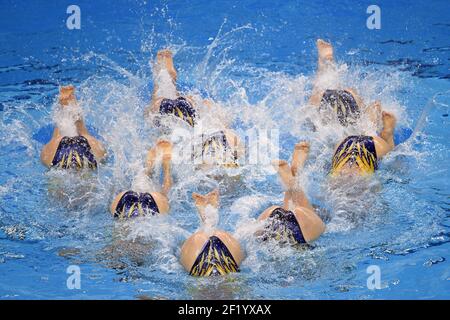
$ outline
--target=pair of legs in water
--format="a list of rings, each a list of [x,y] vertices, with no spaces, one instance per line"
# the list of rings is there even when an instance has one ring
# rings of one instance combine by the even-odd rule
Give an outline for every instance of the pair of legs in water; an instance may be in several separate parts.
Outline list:
[[[46,166],[64,169],[79,169],[88,168],[93,169],[97,168],[97,162],[101,160],[105,157],[106,153],[105,149],[101,143],[89,133],[79,112],[74,108],[80,108],[75,96],[75,87],[71,86],[60,87],[59,105],[62,111],[72,111],[72,116],[68,115],[67,119],[62,120],[67,122],[72,121],[75,115],[74,125],[76,130],[76,136],[68,136],[63,133],[61,129],[55,126],[52,138],[43,148],[41,152],[41,160]],[[164,178],[162,187],[160,192],[153,190],[145,190],[145,192],[137,192],[132,190],[121,193],[114,199],[111,210],[114,215],[118,217],[138,215],[143,215],[149,213],[167,213],[169,209],[167,194],[172,184],[170,171],[171,151],[171,144],[166,141],[159,141],[156,146],[149,151],[147,157],[145,175],[152,175],[155,168],[155,163],[159,158],[162,159],[162,165]],[[146,177],[141,177],[144,181]]]
[[[331,174],[335,176],[345,174],[372,174],[377,168],[377,162],[394,148],[394,131],[396,124],[396,117],[391,113],[381,110],[381,103],[377,101],[366,107],[363,101],[357,94],[355,90],[348,88],[344,90],[331,90],[323,87],[322,78],[327,76],[327,74],[331,69],[335,68],[332,45],[320,39],[317,40],[318,56],[318,68],[315,83],[312,94],[309,101],[311,105],[318,107],[320,111],[335,115],[340,124],[344,126],[355,124],[360,117],[362,112],[366,112],[370,120],[377,128],[380,117],[382,122],[382,132],[378,135],[367,135],[349,136],[336,145],[332,163],[332,167]]]
[[[274,160],[273,165],[277,171],[285,189],[284,196],[283,206],[272,206],[268,208],[260,215],[259,220],[269,220],[263,233],[264,240],[269,237],[274,238],[282,242],[289,242],[292,244],[303,244],[312,242],[320,236],[325,230],[325,225],[312,206],[300,186],[298,186],[296,180],[298,176],[299,170],[302,170],[309,154],[309,145],[306,141],[295,144],[291,165],[287,162],[283,160]]]
[[[199,102],[190,96],[183,96],[177,91],[176,86],[177,72],[174,66],[172,51],[166,50],[162,50],[157,53],[156,60],[154,64],[154,86],[152,96],[152,100],[145,112],[147,116],[156,118],[155,124],[159,125],[163,118],[179,119],[186,123],[191,127],[198,128],[202,112],[200,112],[203,106],[203,112],[214,112],[215,117],[222,115],[223,118],[224,112],[220,106],[210,100],[203,100]],[[228,128],[227,120],[221,119],[219,128],[205,132],[201,132],[198,138],[202,138],[198,145],[193,146],[198,151],[193,154],[197,160],[200,156],[202,161],[202,167],[213,165],[236,166],[240,157],[243,153],[243,148],[239,138],[234,131]]]
[[[325,225],[308,200],[303,191],[296,184],[295,180],[299,172],[303,167],[309,152],[309,144],[304,141],[295,145],[291,166],[285,161],[277,160],[273,164],[277,170],[285,188],[285,193],[283,206],[271,206],[260,215],[259,220],[266,220],[265,228],[262,232],[263,239],[274,238],[278,240],[301,244],[308,243],[318,238],[325,231]],[[216,273],[222,274],[239,270],[240,263],[243,259],[243,253],[238,241],[229,234],[221,230],[209,231],[201,230],[192,235],[183,245],[181,252],[181,262],[185,268],[192,275],[210,275]],[[393,135],[395,124],[395,118],[391,113],[382,112],[383,129],[380,136],[357,136],[349,137],[337,146],[333,163],[333,173],[341,173],[360,172],[371,168],[375,169],[377,160],[394,148]],[[340,92],[320,92],[316,86],[310,100],[311,104],[322,105],[329,101],[335,103],[334,110],[338,114],[338,118],[343,125],[351,124],[348,118],[357,119],[363,106],[363,102],[351,88]],[[193,195],[201,220],[205,225],[207,218],[207,210],[218,210],[219,193],[214,191],[204,196],[196,194]],[[319,53],[319,77],[333,60],[332,47],[319,39],[318,43]],[[369,110],[369,116],[372,121],[376,122],[381,109],[380,103],[376,102]],[[341,105],[336,101],[341,99]]]
[[[172,184],[170,163],[172,155],[172,144],[167,141],[159,141],[148,153],[146,161],[145,177],[140,177],[145,180],[148,176],[159,175],[154,172],[158,162],[161,161],[163,174],[163,183],[160,191],[147,189],[141,185],[139,190],[130,190],[119,193],[111,203],[111,213],[118,218],[129,218],[139,216],[169,213],[169,202],[167,196]],[[76,120],[75,124],[77,131],[77,135],[73,137],[64,136],[58,127],[55,128],[52,139],[43,148],[41,155],[42,162],[50,167],[54,166],[62,169],[77,168],[89,168],[93,169],[97,167],[97,162],[105,157],[106,153],[104,148],[100,142],[89,134],[82,118]],[[210,242],[206,255],[213,248],[230,257],[230,260],[220,267],[217,263],[214,268],[209,267],[208,275],[213,269],[222,273],[226,273],[238,270],[238,266],[243,259],[243,255],[238,242],[230,235],[224,231],[217,231],[209,238]],[[77,105],[73,86],[61,87],[59,101],[62,108],[69,108]],[[198,208],[202,212],[202,196],[195,193],[194,197]],[[205,275],[205,271],[201,271],[196,269],[192,274]],[[196,245],[201,237],[196,237],[193,241]],[[190,245],[186,244],[183,248],[189,251]],[[183,254],[183,262],[190,255]],[[218,192],[215,203],[217,208],[218,202]],[[219,261],[224,261],[222,255]],[[205,198],[210,198],[208,194]]]
[[[181,249],[181,255],[180,260],[185,269],[193,276],[199,276],[222,275],[232,272],[239,272],[239,266],[244,258],[244,254],[238,241],[230,234],[222,230],[214,229],[218,221],[219,195],[218,189],[204,195],[193,193],[193,197],[202,225],[202,229],[191,236],[185,241]]]
[[[102,143],[91,135],[85,125],[81,115],[77,115],[75,120],[72,116],[62,120],[67,122],[74,121],[74,123],[69,123],[66,125],[76,127],[70,134],[55,126],[51,140],[44,146],[41,152],[41,160],[47,167],[56,167],[66,169],[80,169],[87,168],[96,169],[98,161],[102,160],[107,155]],[[76,112],[75,108],[80,108],[75,96],[75,88],[71,86],[60,87],[59,105],[61,109],[58,111],[69,111]]]
[[[120,219],[159,214],[167,214],[169,211],[169,201],[167,196],[172,185],[171,167],[172,149],[172,145],[167,141],[161,140],[152,148],[148,152],[145,171],[136,176],[133,190],[124,191],[118,194],[113,201],[110,209],[113,216]],[[158,180],[159,176],[159,172],[155,172],[158,162],[161,162],[163,177],[163,182],[159,192],[149,179]]]
[[[279,160],[274,161],[273,164],[279,175],[286,190],[283,206],[272,206],[265,210],[258,219],[265,222],[263,229],[256,234],[263,240],[273,238],[280,242],[287,242],[291,244],[304,244],[314,241],[323,233],[325,228],[324,224],[309,202],[301,188],[297,187],[295,181],[298,171],[302,169],[309,153],[309,145],[305,142],[296,144],[291,165],[285,161]],[[239,271],[239,266],[244,258],[244,254],[238,241],[230,234],[221,230],[213,229],[218,219],[219,194],[217,190],[205,195],[201,195],[194,193],[193,196],[203,227],[186,240],[181,249],[181,263],[190,274],[196,276],[207,276],[217,274],[223,275],[227,273]]]
[[[269,221],[263,233],[265,238],[272,238],[292,240],[297,243],[307,243],[316,239],[324,230],[324,225],[305,196],[302,190],[295,186],[294,180],[307,157],[309,146],[303,143],[296,145],[291,166],[284,161],[277,161],[275,165],[286,189],[283,206],[273,206],[265,210],[258,219]],[[193,275],[200,275],[223,274],[239,270],[239,266],[244,257],[243,253],[238,241],[225,231],[217,230],[201,231],[196,233],[186,240],[181,250],[181,264]],[[150,150],[147,163],[149,171],[153,170],[156,158],[161,155],[163,159],[163,165],[164,181],[161,192],[144,192],[128,191],[120,193],[111,204],[111,212],[118,217],[130,217],[152,213],[166,213],[169,209],[167,195],[171,185],[170,174],[170,144],[159,143],[156,147]],[[336,150],[336,171],[352,171],[355,163],[360,167],[360,163],[366,165],[369,160],[355,155],[356,150],[363,150],[364,154],[376,152],[374,163],[393,148],[393,140],[392,136],[396,118],[387,113],[383,113],[384,130],[379,137],[372,137],[372,145],[368,146],[364,140],[346,139]],[[194,111],[193,102],[190,98],[179,99],[178,93],[171,99],[160,96],[160,83],[155,81],[155,88],[150,112],[170,113],[195,126],[197,116]],[[207,222],[207,210],[218,210],[218,192],[215,191],[205,196],[194,193],[193,197],[203,223]],[[157,64],[166,69],[174,86],[176,79],[171,54],[166,51],[158,53]],[[353,90],[346,90],[347,93],[352,95],[358,107],[362,105]],[[351,101],[350,97],[344,97],[343,101]],[[322,97],[327,93],[321,92]],[[327,96],[332,98],[332,93]],[[345,143],[344,147],[340,148]]]

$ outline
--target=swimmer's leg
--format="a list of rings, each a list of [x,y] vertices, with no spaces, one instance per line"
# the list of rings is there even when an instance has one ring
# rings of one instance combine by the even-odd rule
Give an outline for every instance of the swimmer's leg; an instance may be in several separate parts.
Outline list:
[[[40,157],[43,164],[49,167],[51,166],[54,157],[59,144],[62,138],[63,138],[61,134],[60,135],[60,130],[55,126],[51,140],[43,147],[41,153],[41,157]]]
[[[283,209],[289,210],[292,199],[292,191],[295,186],[295,178],[289,165],[286,161],[282,160],[276,160],[272,162],[272,164],[276,170],[277,170],[283,185],[285,189],[283,204]]]
[[[173,53],[168,49],[164,49],[159,51],[158,50],[156,62],[157,64],[157,70],[158,72],[158,68],[165,68],[169,73],[173,81],[176,82],[177,76],[177,72],[174,66],[173,57]]]
[[[308,157],[310,146],[308,142],[304,141],[297,143],[294,148],[291,165],[291,171],[293,176],[297,175],[299,169],[303,169],[305,163]]]
[[[149,150],[147,154],[146,165],[146,173],[147,175],[151,175],[153,172],[157,156],[158,156],[157,149],[156,145]]]
[[[166,194],[164,194],[161,192],[152,192],[151,194],[154,199],[161,214],[166,214],[168,213],[170,208],[169,201],[169,200]]]
[[[231,129],[224,129],[224,133],[228,142],[230,146],[230,150],[227,150],[227,152],[232,152],[235,157],[236,155],[236,159],[239,159],[244,156],[245,152],[245,148],[242,143],[238,135]]]
[[[187,272],[190,272],[192,267],[201,251],[205,243],[209,240],[209,236],[205,232],[201,231],[197,232],[188,238],[184,243],[181,248],[180,261],[183,266]]]
[[[102,160],[106,155],[106,151],[102,143],[91,135],[86,127],[83,119],[80,119],[75,122],[78,134],[85,137],[91,147],[92,151],[94,155],[98,160]]]
[[[161,193],[167,196],[172,186],[171,164],[171,155],[164,155],[162,160],[163,174],[163,183],[161,191]]]
[[[304,192],[300,187],[295,187],[297,188],[286,191],[286,196],[293,203],[294,207],[302,207],[307,208],[311,210],[315,210],[314,209],[310,203]]]
[[[95,157],[100,161],[106,155],[106,151],[102,144],[89,133],[84,122],[84,119],[80,118],[75,123],[78,135],[83,136],[87,139],[90,146]],[[75,87],[71,85],[67,86],[61,87],[59,100],[60,104],[63,108],[71,103],[77,103],[75,95]]]
[[[158,76],[159,72],[163,69],[167,70],[174,84],[176,84],[177,74],[173,61],[173,55],[171,51],[167,49],[158,51],[155,64],[154,65],[154,74],[153,76],[154,80],[154,84],[152,96],[152,100],[149,107],[146,108],[146,113],[153,112],[157,112],[161,102],[164,97],[158,96],[159,87],[160,85],[158,82],[159,77]]]
[[[331,44],[321,39],[318,39],[316,43],[318,52],[318,72],[319,74],[325,72],[328,68],[329,67],[334,65],[334,59],[333,48]]]
[[[160,156],[162,160],[164,156],[170,157],[168,158],[171,159],[172,151],[172,146],[170,142],[166,140],[159,140],[155,146],[150,149],[147,155],[146,164],[146,174],[150,176],[153,172],[156,162],[157,161]]]
[[[318,39],[316,43],[318,52],[318,67],[315,82],[309,102],[310,104],[315,106],[319,106],[322,98],[323,93],[323,89],[318,86],[319,79],[330,67],[334,67],[334,61],[333,48],[331,44],[326,42],[322,39]]]
[[[298,207],[293,211],[299,224],[302,231],[303,236],[306,242],[311,242],[318,238],[325,230],[325,225],[320,217],[316,214],[315,210],[303,207]]]
[[[207,108],[209,112],[214,112],[214,116],[221,120],[222,125],[226,128],[230,128],[232,120],[232,117],[229,116],[223,107],[219,104],[210,99],[203,99],[203,103]],[[192,98],[188,96],[188,101],[190,98],[192,102]],[[195,104],[190,103],[193,105]]]
[[[282,160],[275,160],[271,162],[274,168],[278,173],[283,185],[285,189],[289,190],[290,189],[294,186],[295,180],[291,169],[289,165],[286,161]]]
[[[383,130],[380,134],[381,139],[378,137],[374,137],[375,145],[378,157],[381,158],[392,150],[393,150],[395,146],[394,141],[394,131],[396,124],[396,117],[391,113],[384,111],[382,113]]]
[[[120,193],[114,198],[114,199],[111,204],[110,209],[111,214],[114,215],[116,211],[117,206],[122,197],[125,193],[125,191]]]

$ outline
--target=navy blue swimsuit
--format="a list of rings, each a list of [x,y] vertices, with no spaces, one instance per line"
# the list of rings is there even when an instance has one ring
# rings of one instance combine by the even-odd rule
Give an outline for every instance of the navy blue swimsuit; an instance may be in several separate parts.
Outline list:
[[[269,221],[265,228],[263,240],[265,241],[269,239],[269,238],[278,240],[282,242],[289,242],[301,244],[306,244],[301,228],[293,212],[285,210],[282,208],[277,208],[272,211],[268,220]]]
[[[180,97],[174,100],[170,99],[163,99],[160,105],[159,111],[161,115],[172,115],[177,117],[183,120],[193,127],[195,125],[197,116],[195,109],[191,105],[184,97]]]
[[[349,92],[345,90],[326,90],[323,95],[321,101],[319,111],[327,110],[330,108],[335,112],[339,121],[343,126],[347,126],[350,124],[354,124],[360,116],[360,108],[357,103],[353,95]]]
[[[223,242],[217,236],[211,236],[204,246],[194,263],[190,271],[190,275],[195,276],[201,276],[224,275],[233,272],[239,272],[239,268],[231,253]]]
[[[85,168],[96,169],[97,167],[97,163],[93,154],[90,146],[86,138],[82,136],[68,137],[67,136],[62,138],[59,144],[52,162],[51,166],[57,168],[68,169],[72,168],[77,169],[81,169]]]
[[[126,191],[123,195],[117,205],[114,217],[121,218],[130,218],[138,216],[145,216],[149,214],[154,215],[159,213],[159,209],[154,199],[150,193],[139,193],[132,191]]]
[[[207,158],[212,159],[218,164],[220,164],[226,167],[234,167],[238,166],[238,159],[236,150],[232,150],[226,136],[224,131],[218,131],[208,135],[202,134],[202,147],[201,145],[202,160]]]

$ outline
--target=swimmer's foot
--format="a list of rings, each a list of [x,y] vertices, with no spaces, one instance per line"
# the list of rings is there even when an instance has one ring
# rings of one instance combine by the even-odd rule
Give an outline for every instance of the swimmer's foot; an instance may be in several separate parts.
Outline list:
[[[380,135],[390,146],[392,148],[394,148],[394,138],[393,140],[395,125],[396,127],[396,118],[393,114],[389,112],[383,111],[382,114],[383,129]]]
[[[170,162],[172,154],[172,145],[170,141],[164,140],[159,140],[157,143],[156,147],[158,151],[162,156],[163,162],[165,161],[169,161]]]
[[[177,77],[177,73],[174,66],[173,59],[173,55],[171,51],[167,49],[162,50],[158,51],[156,59],[157,71],[158,71],[164,68],[168,71],[173,81],[175,82]]]
[[[286,161],[282,160],[275,160],[271,162],[274,168],[278,173],[282,182],[282,183],[286,189],[290,189],[293,187],[294,183],[294,177],[292,173],[292,171],[289,165]]]
[[[197,193],[193,193],[192,196],[194,200],[195,205],[199,213],[202,222],[205,222],[206,217],[205,212],[206,206],[210,205],[215,208],[218,208],[219,204],[219,191],[220,190],[216,189],[211,192],[205,195],[202,195]]]
[[[153,171],[155,164],[158,159],[162,160],[163,165],[168,163],[170,164],[172,152],[172,145],[169,141],[165,140],[159,140],[156,145],[149,150],[147,157],[146,164],[147,168],[146,169],[148,174],[149,174]]]
[[[70,85],[66,86],[62,86],[60,89],[59,102],[62,107],[66,106],[76,101],[75,94],[75,88],[73,85]]]
[[[318,52],[318,58],[319,70],[324,70],[327,66],[332,65],[334,61],[333,52],[333,48],[331,44],[321,39],[318,39],[316,43]]]
[[[303,141],[296,144],[294,149],[291,166],[291,171],[293,176],[297,175],[299,169],[303,169],[305,163],[308,157],[310,148],[310,144],[305,141]]]

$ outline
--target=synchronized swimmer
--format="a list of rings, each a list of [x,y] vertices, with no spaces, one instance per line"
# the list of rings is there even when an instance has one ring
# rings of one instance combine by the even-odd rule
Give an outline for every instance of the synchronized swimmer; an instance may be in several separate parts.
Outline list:
[[[330,174],[333,176],[337,176],[357,174],[362,175],[372,174],[378,167],[378,161],[392,150],[394,149],[394,131],[396,124],[396,117],[391,113],[381,110],[381,105],[378,100],[366,107],[363,102],[354,89],[348,88],[341,90],[336,90],[322,87],[321,77],[325,76],[329,69],[335,68],[332,45],[320,39],[317,41],[318,55],[318,69],[312,95],[309,102],[313,105],[319,107],[319,111],[323,117],[324,121],[332,119],[337,120],[342,126],[350,126],[355,124],[360,119],[361,114],[365,112],[370,120],[376,127],[381,116],[383,128],[379,136],[362,134],[349,136],[335,146],[335,150],[332,160],[332,168]]]
[[[148,152],[144,167],[131,184],[130,188],[117,194],[111,204],[111,214],[119,220],[170,213],[169,192],[173,185],[172,162],[174,143],[164,137],[164,131],[180,127],[195,128],[202,119],[201,108],[214,112],[223,112],[219,105],[210,100],[199,101],[191,96],[182,94],[176,90],[177,71],[174,66],[172,54],[169,50],[161,50],[157,54],[154,66],[154,86],[150,105],[145,110],[145,115],[156,130],[162,131],[155,145]],[[335,141],[336,145],[331,161],[330,176],[371,175],[377,169],[379,160],[394,148],[393,136],[396,123],[395,115],[382,110],[379,100],[367,106],[353,88],[328,88],[321,79],[335,66],[332,45],[320,39],[317,41],[318,57],[318,68],[309,105],[316,107],[323,122],[336,121],[344,127],[356,126],[362,115],[366,115],[376,128],[381,121],[382,129],[379,135],[367,135],[363,132],[358,135],[351,135],[340,141]],[[262,241],[273,239],[281,245],[303,246],[316,240],[325,230],[325,225],[299,185],[298,176],[309,156],[310,146],[308,142],[302,141],[295,145],[290,164],[283,160],[273,160],[272,164],[278,174],[284,188],[284,197],[282,205],[271,206],[261,213],[258,220],[263,226],[253,235]],[[219,189],[204,195],[193,193],[192,197],[200,218],[200,228],[185,241],[181,248],[180,263],[191,276],[223,275],[239,271],[245,255],[238,240],[226,231],[217,229],[219,217]],[[58,111],[70,113],[72,123],[64,127],[57,121],[51,140],[42,148],[41,161],[50,168],[79,170],[86,169],[95,170],[99,162],[105,158],[106,152],[102,144],[89,133],[84,123],[73,85],[60,88]],[[224,120],[218,129],[202,133],[200,152],[203,168],[209,166],[236,167],[244,153],[240,139]],[[159,178],[158,164],[162,164],[163,182],[159,187],[155,181]]]
[[[153,118],[155,126],[162,127],[162,123],[166,124],[169,123],[179,127],[184,125],[191,128],[198,126],[201,120],[201,107],[206,107],[206,112],[224,113],[223,109],[216,103],[207,99],[200,101],[195,101],[194,97],[180,94],[176,88],[177,71],[174,66],[172,53],[168,50],[162,50],[157,53],[156,61],[153,68],[154,74],[154,85],[151,102],[145,111],[145,115],[149,118]],[[200,159],[200,166],[204,168],[214,166],[235,167],[239,165],[239,160],[244,153],[241,141],[238,136],[232,129],[228,128],[226,121],[222,119],[218,128],[216,127],[211,130],[204,130],[201,134],[200,146],[196,148],[197,152],[193,156]]]

